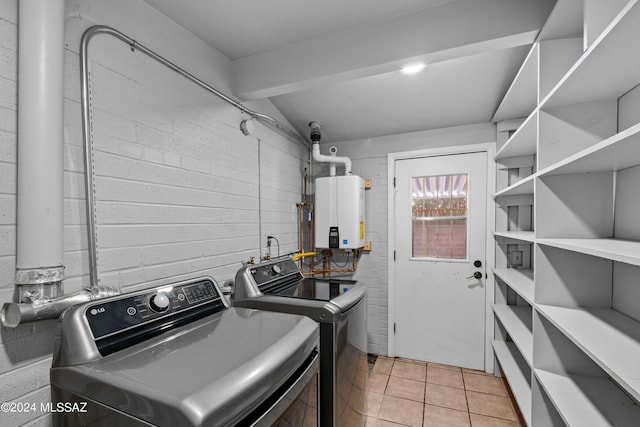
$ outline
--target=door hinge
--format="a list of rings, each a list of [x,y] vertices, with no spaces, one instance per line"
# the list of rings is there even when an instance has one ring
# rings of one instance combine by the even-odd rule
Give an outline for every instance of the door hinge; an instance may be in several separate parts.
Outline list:
[[[394,335],[396,332],[396,324],[394,321],[393,330]]]
[[[396,261],[396,252],[394,249],[393,256],[393,260]]]
[[[393,186],[395,189],[396,185],[396,179],[394,176],[393,181]]]

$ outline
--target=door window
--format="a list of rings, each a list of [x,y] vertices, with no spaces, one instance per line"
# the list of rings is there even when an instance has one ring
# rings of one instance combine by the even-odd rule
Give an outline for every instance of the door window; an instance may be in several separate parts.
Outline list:
[[[446,175],[411,177],[412,187],[411,212],[412,220],[412,258],[467,259],[467,217],[468,177],[466,173],[456,175]]]

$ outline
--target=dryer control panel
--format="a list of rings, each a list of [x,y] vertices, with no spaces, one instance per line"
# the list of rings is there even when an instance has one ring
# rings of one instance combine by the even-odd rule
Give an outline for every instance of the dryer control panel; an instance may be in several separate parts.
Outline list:
[[[213,279],[205,278],[191,281],[153,288],[142,291],[125,294],[89,303],[84,309],[84,316],[100,353],[104,356],[134,343],[222,310],[226,308],[226,303]]]
[[[157,288],[140,294],[126,295],[121,295],[121,298],[104,302],[96,302],[86,308],[85,315],[93,334],[96,339],[120,332],[149,321],[171,316],[176,318],[181,313],[207,303],[219,309],[224,309],[224,304],[220,301],[220,297],[213,284],[210,280],[205,279],[197,282],[183,285]]]
[[[296,264],[291,258],[284,259],[260,264],[251,267],[250,270],[251,276],[256,285],[261,288],[265,285],[281,281],[292,276],[297,280],[304,278]]]

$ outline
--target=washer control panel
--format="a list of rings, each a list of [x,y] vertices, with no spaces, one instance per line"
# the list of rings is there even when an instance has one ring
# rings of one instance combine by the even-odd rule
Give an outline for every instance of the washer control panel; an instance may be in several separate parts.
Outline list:
[[[102,302],[98,301],[88,306],[85,311],[85,316],[93,335],[96,340],[142,327],[151,324],[166,324],[165,320],[174,323],[188,317],[193,317],[195,312],[205,312],[209,314],[226,308],[212,279],[207,278],[189,282],[183,282],[179,284],[159,287],[136,293],[124,294]]]
[[[303,277],[296,264],[291,258],[275,261],[267,263],[259,264],[250,269],[251,276],[257,285],[260,286],[280,280],[289,276],[296,276],[300,278]]]

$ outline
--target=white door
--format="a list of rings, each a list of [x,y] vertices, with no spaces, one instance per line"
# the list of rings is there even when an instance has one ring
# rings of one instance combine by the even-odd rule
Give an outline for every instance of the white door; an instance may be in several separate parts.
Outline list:
[[[485,274],[487,179],[487,152],[479,152],[399,160],[395,161],[395,233],[394,300],[395,326],[394,346],[396,356],[483,370],[485,350]]]

